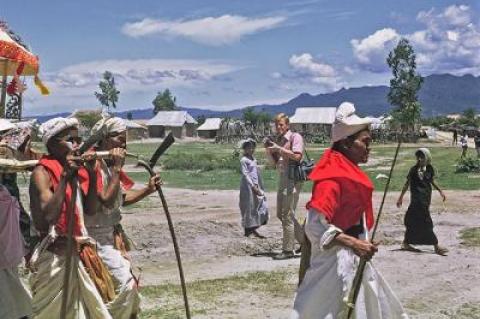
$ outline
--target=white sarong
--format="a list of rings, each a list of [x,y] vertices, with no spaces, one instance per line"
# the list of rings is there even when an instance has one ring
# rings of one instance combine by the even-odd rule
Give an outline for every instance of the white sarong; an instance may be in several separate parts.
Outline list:
[[[120,251],[116,249],[111,245],[102,245],[97,242],[97,252],[110,272],[114,281],[116,295],[114,300],[107,304],[107,308],[114,319],[129,319],[131,316],[140,312],[140,297],[136,281],[131,271],[131,265],[129,261],[122,256]]]
[[[36,270],[32,275],[30,279],[33,299],[33,318],[38,319],[53,319],[60,318],[60,314],[62,301],[64,276],[65,271],[66,257],[55,254],[47,250],[43,250],[40,254],[34,265]],[[68,294],[67,314],[65,319],[110,319],[112,318],[108,310],[90,277],[79,259],[78,255],[73,254],[69,289]]]
[[[113,318],[118,319],[128,319],[140,312],[140,300],[141,300],[136,281],[132,273],[130,261],[123,257],[120,251],[114,248],[114,226],[120,223],[121,219],[121,212],[120,208],[123,201],[123,192],[120,190],[112,207],[101,206],[97,211],[95,215],[85,215],[86,226],[89,234],[97,242],[97,252],[112,276],[114,283],[116,296],[107,306]],[[107,167],[106,163],[102,160],[101,172],[104,189],[110,184],[111,176],[111,169]]]
[[[351,250],[339,245],[335,245],[329,248],[324,247],[335,238],[329,232],[329,226],[322,215],[314,210],[309,210],[307,217],[307,223],[305,227],[306,234],[311,242],[312,252],[310,263],[310,267],[297,291],[293,310],[290,319],[341,319],[346,309],[346,300],[360,259]],[[356,304],[353,319],[407,319],[408,317],[398,299],[382,276],[374,267],[370,261],[366,266],[359,295]]]
[[[17,319],[31,315],[32,313],[31,297],[29,292],[20,280],[16,267],[0,270],[0,318],[10,319],[8,318]]]

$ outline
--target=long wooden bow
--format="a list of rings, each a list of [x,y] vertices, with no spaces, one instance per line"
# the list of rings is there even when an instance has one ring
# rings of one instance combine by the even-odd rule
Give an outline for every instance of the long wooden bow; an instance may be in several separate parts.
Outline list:
[[[344,318],[349,319],[352,317],[355,307],[356,302],[360,289],[364,271],[368,260],[364,258],[361,258],[352,284],[352,288],[350,289],[346,303],[346,309]],[[380,218],[382,214],[385,201],[389,188],[394,169],[396,163],[402,140],[403,134],[401,133],[398,139],[398,142],[393,160],[391,166],[384,192],[375,223],[371,236],[370,240],[372,243],[375,237],[379,222]]]

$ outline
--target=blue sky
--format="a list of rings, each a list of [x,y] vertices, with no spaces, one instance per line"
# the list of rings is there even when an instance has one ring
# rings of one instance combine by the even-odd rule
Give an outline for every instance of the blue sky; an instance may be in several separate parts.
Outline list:
[[[95,108],[99,106],[93,94],[103,71],[109,70],[114,73],[121,93],[118,110],[149,107],[157,91],[170,87],[180,105],[223,110],[255,104],[284,102],[303,92],[316,94],[334,91],[342,87],[387,84],[390,75],[384,61],[387,54],[402,36],[410,39],[418,55],[418,66],[422,74],[443,73],[480,75],[480,1],[404,0],[349,0],[325,1],[321,0],[201,1],[116,1],[96,0],[68,1],[64,0],[38,1],[15,0],[4,3],[0,11],[0,19],[4,19],[24,40],[41,59],[41,76],[53,92],[49,97],[41,97],[31,85],[25,94],[25,114],[42,114],[75,109]]]

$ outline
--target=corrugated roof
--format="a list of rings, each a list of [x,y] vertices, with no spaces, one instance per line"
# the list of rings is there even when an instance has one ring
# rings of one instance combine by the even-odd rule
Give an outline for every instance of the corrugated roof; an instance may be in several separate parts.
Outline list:
[[[197,124],[197,122],[188,112],[184,111],[159,111],[153,118],[146,122],[146,126],[167,126],[178,127],[182,126],[186,123],[193,124]]]
[[[198,126],[197,131],[200,130],[200,131],[207,130],[219,130],[221,126],[222,120],[221,118],[207,118],[203,124],[199,127]]]
[[[290,119],[290,123],[307,124],[333,124],[335,120],[336,107],[301,107],[296,109],[295,113]]]
[[[125,121],[127,128],[132,129],[145,129],[147,128],[133,121],[127,119],[123,120]]]

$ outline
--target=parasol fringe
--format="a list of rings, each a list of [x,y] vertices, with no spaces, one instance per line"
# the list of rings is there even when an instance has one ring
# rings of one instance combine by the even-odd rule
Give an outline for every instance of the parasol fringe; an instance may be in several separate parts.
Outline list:
[[[38,88],[42,95],[49,95],[50,93],[50,91],[47,86],[45,86],[38,76],[39,75],[35,75],[34,79],[34,83],[37,88]]]

